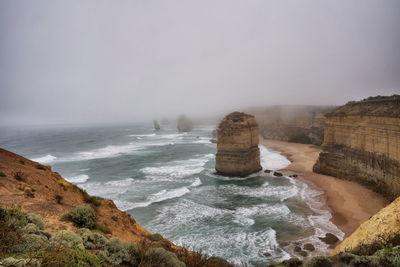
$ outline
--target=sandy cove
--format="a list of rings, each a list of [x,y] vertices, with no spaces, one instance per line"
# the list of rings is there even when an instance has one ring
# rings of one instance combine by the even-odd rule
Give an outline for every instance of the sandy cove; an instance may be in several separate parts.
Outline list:
[[[312,168],[318,157],[320,150],[310,145],[271,140],[266,140],[260,137],[260,142],[268,148],[274,150],[279,151],[291,161],[291,165],[281,171],[285,172],[298,174],[300,179],[325,191],[326,203],[333,216],[331,221],[345,233],[346,237],[353,233],[359,225],[390,203],[380,195],[372,191],[357,183],[340,179],[334,177],[313,173]]]

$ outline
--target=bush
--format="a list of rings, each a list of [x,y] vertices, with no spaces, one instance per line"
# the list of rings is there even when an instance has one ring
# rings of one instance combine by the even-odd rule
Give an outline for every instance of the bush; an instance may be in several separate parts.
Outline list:
[[[324,256],[317,256],[313,258],[312,258],[303,264],[303,267],[330,267],[332,266],[332,262],[328,257]]]
[[[13,175],[14,178],[19,181],[26,182],[27,179],[26,174],[20,171],[16,172],[14,172]]]
[[[50,241],[54,244],[63,244],[70,248],[75,248],[84,249],[83,242],[82,238],[77,234],[71,231],[66,230],[62,230],[57,232],[51,237]]]
[[[57,204],[62,204],[63,197],[62,196],[57,194],[57,195],[54,196],[54,200],[55,200]]]
[[[131,243],[123,242],[115,238],[110,238],[103,249],[99,253],[109,264],[113,266],[119,265],[138,266],[138,258],[139,248],[137,244]]]
[[[211,257],[208,259],[207,260],[203,266],[206,267],[231,267],[234,265],[232,265],[224,259],[220,258],[221,257],[217,257],[213,256],[215,257]]]
[[[6,175],[2,172],[0,172],[0,177],[6,177]]]
[[[40,216],[36,214],[32,213],[26,214],[27,218],[28,223],[32,223],[36,225],[40,230],[44,230],[45,228],[45,226]]]
[[[111,234],[112,232],[110,228],[105,225],[97,224],[96,222],[95,229],[100,231],[106,234]]]
[[[41,164],[37,164],[36,167],[37,169],[42,170],[46,170],[46,167],[45,166]]]
[[[150,248],[146,253],[139,266],[142,267],[186,267],[185,263],[179,260],[175,254],[166,250],[162,248]]]
[[[26,259],[22,258],[6,257],[8,258],[1,259],[0,262],[0,266],[5,267],[17,267],[21,266],[38,267],[42,266],[40,262],[36,259],[32,259],[28,258]]]
[[[146,236],[149,240],[154,241],[155,241],[159,242],[164,240],[164,237],[160,234],[157,233],[153,234],[149,234]]]
[[[99,256],[95,255],[91,253],[86,250],[77,248],[70,248],[57,245],[52,247],[44,252],[41,257],[41,266],[53,266],[62,267],[66,266],[71,267],[98,267],[103,266],[103,259]]]
[[[95,212],[92,207],[86,206],[78,206],[73,210],[68,213],[63,215],[61,219],[66,221],[70,221],[74,223],[75,226],[82,228],[94,229],[96,226],[97,218]]]
[[[100,198],[93,196],[85,195],[84,197],[84,201],[87,203],[89,203],[96,207],[99,207],[101,204]]]
[[[83,241],[85,248],[90,249],[104,249],[108,243],[108,239],[106,237],[99,233],[90,231],[89,229],[85,228],[80,228],[77,233],[79,234]]]
[[[47,248],[49,244],[49,241],[46,236],[34,234],[26,234],[21,237],[21,238],[18,243],[15,247],[14,252],[23,253],[36,252]]]
[[[25,162],[23,160],[19,160],[19,163],[23,165],[25,165]]]

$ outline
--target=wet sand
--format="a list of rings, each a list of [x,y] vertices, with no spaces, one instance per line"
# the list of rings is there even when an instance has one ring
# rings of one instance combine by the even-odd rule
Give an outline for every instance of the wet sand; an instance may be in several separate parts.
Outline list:
[[[291,161],[291,165],[285,169],[281,170],[284,174],[290,174],[295,173],[299,175],[298,178],[315,186],[323,190],[325,193],[327,207],[331,212],[333,217],[331,221],[344,232],[346,237],[353,233],[360,224],[368,219],[382,208],[389,204],[389,201],[378,194],[363,186],[357,183],[340,179],[334,177],[313,173],[312,168],[320,153],[320,149],[311,145],[302,144],[271,140],[267,140],[260,138],[260,143],[273,150],[279,151],[287,157]]]

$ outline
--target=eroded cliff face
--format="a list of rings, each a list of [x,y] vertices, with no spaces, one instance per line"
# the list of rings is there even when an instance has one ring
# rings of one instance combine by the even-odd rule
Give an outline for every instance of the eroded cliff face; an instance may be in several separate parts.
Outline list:
[[[301,143],[306,143],[318,145],[322,144],[324,135],[325,113],[332,110],[334,107],[326,106],[273,106],[265,108],[248,110],[252,114],[254,114],[260,124],[260,132],[263,137],[267,139],[277,140]]]
[[[357,181],[367,185],[376,191],[382,193],[392,200],[400,195],[400,99],[397,95],[390,97],[383,97],[371,98],[357,102],[351,102],[331,112],[326,115],[324,142],[324,151],[320,153],[319,158],[314,167],[314,171],[320,173],[333,176]]]
[[[400,198],[397,199],[359,226],[356,231],[337,246],[329,255],[335,255],[344,252],[350,252],[362,255],[369,255],[385,246],[390,244],[394,246],[400,244]]]
[[[261,170],[260,159],[260,154],[258,146],[259,140],[259,130],[257,122],[253,116],[244,113],[234,112],[225,117],[219,124],[218,133],[216,164],[215,168],[218,174],[228,176],[234,176],[243,177]]]

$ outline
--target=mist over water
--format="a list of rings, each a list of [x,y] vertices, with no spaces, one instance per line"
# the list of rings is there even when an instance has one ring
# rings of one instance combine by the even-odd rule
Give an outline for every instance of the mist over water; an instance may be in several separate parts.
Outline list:
[[[213,125],[196,127],[191,133],[177,133],[174,125],[162,126],[163,130],[155,132],[151,124],[136,124],[123,126],[60,128],[38,129],[26,127],[23,131],[8,129],[0,140],[0,146],[52,167],[64,177],[94,195],[112,199],[118,207],[132,215],[136,221],[151,231],[159,233],[177,244],[212,255],[223,257],[236,264],[247,263],[251,266],[264,266],[268,263],[288,258],[293,254],[294,242],[311,243],[316,247],[315,255],[326,252],[328,247],[318,239],[328,232],[333,233],[341,238],[344,234],[329,221],[331,215],[325,208],[322,192],[296,179],[288,177],[275,177],[263,172],[254,174],[244,179],[218,176],[214,174],[216,145],[210,142]],[[274,170],[287,167],[291,163],[279,153],[260,146],[262,168]]]
[[[344,0],[325,2],[314,0],[295,1],[267,0],[202,0],[137,1],[75,0],[65,1],[43,0],[30,1],[1,0],[0,8],[0,124],[60,124],[147,121],[164,117],[175,118],[182,113],[195,117],[211,117],[250,107],[283,104],[339,105],[373,95],[392,95],[400,90],[400,33],[398,29],[400,22],[400,1]]]

